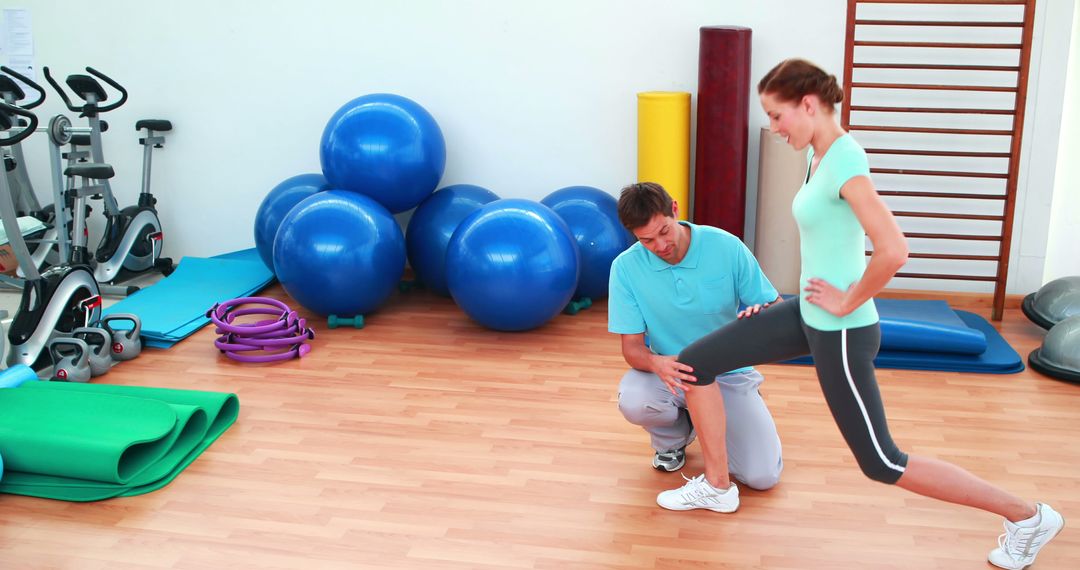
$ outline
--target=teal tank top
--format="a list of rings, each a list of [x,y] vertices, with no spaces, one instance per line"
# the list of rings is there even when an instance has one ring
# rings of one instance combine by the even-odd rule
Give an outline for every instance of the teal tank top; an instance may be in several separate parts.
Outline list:
[[[870,175],[867,155],[850,134],[844,134],[833,142],[819,162],[812,176],[808,174],[807,180],[797,193],[792,204],[792,212],[798,226],[801,243],[800,308],[804,322],[817,330],[830,331],[867,326],[878,322],[878,315],[872,299],[867,301],[848,315],[838,317],[807,301],[805,288],[809,279],[815,277],[825,280],[841,290],[845,290],[861,278],[866,268],[865,247],[865,232],[850,206],[840,195],[840,188],[852,177]],[[813,147],[809,148],[809,165],[813,164]]]

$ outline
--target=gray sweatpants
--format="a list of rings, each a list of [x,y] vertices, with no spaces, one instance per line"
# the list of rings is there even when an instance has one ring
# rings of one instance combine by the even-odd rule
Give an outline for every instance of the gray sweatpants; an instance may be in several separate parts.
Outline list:
[[[750,487],[761,490],[773,487],[778,481],[783,468],[781,445],[774,421],[758,390],[764,378],[758,371],[717,376],[716,380],[722,392],[726,416],[726,439],[730,475]],[[674,396],[657,375],[632,369],[623,376],[619,386],[619,409],[628,421],[645,429],[650,435],[653,448],[658,452],[682,448],[692,442],[695,436],[683,391]]]

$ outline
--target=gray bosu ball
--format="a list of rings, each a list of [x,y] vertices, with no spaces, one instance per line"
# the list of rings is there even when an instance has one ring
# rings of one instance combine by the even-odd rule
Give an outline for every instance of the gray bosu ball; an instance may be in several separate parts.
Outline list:
[[[1045,284],[1037,292],[1027,295],[1023,300],[1021,307],[1023,312],[1031,321],[1045,329],[1050,329],[1060,322],[1069,317],[1080,314],[1080,276],[1072,276],[1056,279]]]
[[[1028,358],[1029,365],[1036,370],[1044,374],[1057,378],[1073,382],[1080,382],[1080,315],[1075,315],[1064,320],[1053,326],[1047,334],[1041,347],[1031,352]]]

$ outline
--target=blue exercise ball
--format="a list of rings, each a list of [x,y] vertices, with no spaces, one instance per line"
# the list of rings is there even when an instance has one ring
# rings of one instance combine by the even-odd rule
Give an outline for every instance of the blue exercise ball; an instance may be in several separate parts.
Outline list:
[[[351,316],[368,313],[379,307],[392,294],[400,280],[405,264],[404,236],[395,219],[384,207],[366,196],[342,190],[333,189],[307,197],[290,210],[282,222],[274,241],[273,258],[275,273],[287,293],[304,307],[321,315]]]
[[[365,194],[374,199],[393,213],[403,212],[416,206],[435,190],[444,171],[446,158],[445,142],[441,130],[432,115],[416,102],[402,96],[381,93],[362,96],[344,104],[328,121],[321,138],[320,157],[323,174],[333,187]]]
[[[597,299],[607,296],[611,263],[618,255],[634,243],[635,239],[622,225],[618,217],[616,199],[611,195],[597,188],[586,186],[571,186],[555,191],[540,201],[555,211],[567,224],[578,245],[581,256],[581,271],[575,297]]]
[[[270,190],[258,208],[255,219],[254,235],[257,252],[267,267],[273,270],[273,242],[281,222],[290,209],[302,200],[316,193],[330,188],[324,176],[315,172],[291,177],[283,181]]]
[[[504,199],[488,203],[462,221],[450,240],[446,255],[447,282],[452,297],[469,316],[486,327],[503,331],[522,331],[539,327],[560,313],[571,300],[577,285],[579,270],[579,255],[577,245],[565,222],[551,209],[537,202],[521,199]]]
[[[499,199],[497,195],[489,190],[475,185],[460,184],[446,187],[437,191],[420,204],[410,218],[406,232],[406,245],[408,260],[419,281],[438,295],[449,296],[449,289],[446,282],[445,258],[448,245],[455,230],[466,217],[486,204]]]

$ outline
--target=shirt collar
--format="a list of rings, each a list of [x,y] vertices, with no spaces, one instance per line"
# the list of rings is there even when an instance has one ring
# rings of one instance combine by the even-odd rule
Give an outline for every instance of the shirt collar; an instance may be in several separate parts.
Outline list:
[[[683,221],[679,221],[678,223],[689,228],[691,242],[688,250],[685,256],[679,263],[672,265],[650,251],[648,256],[650,268],[656,271],[660,271],[676,267],[689,268],[697,268],[701,256],[701,252],[698,226],[689,222]]]

